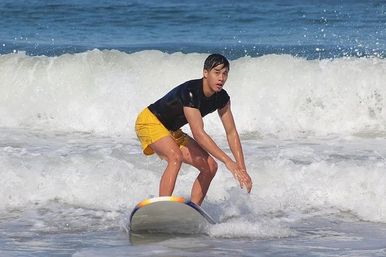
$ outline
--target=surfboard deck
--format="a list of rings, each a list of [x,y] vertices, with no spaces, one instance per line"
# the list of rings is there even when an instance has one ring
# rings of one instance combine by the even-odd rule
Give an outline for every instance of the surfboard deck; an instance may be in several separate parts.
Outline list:
[[[158,197],[144,200],[137,204],[131,213],[129,227],[130,232],[141,233],[179,233],[188,234],[201,232],[208,224],[216,224],[212,217],[199,206],[190,201],[186,201],[183,197],[168,196],[166,197]]]

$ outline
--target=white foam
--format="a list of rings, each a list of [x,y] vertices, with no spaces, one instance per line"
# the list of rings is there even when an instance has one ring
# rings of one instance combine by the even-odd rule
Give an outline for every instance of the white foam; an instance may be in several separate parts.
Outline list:
[[[230,238],[276,238],[287,237],[293,235],[293,233],[289,228],[271,220],[261,220],[247,221],[243,218],[236,218],[238,219],[233,219],[226,222],[214,225],[209,228],[209,234],[211,237]]]
[[[133,124],[139,111],[163,95],[173,87],[187,80],[202,77],[202,64],[207,54],[168,54],[157,51],[146,51],[130,54],[112,50],[108,51],[95,50],[77,54],[67,54],[55,57],[32,57],[21,53],[0,55],[0,127],[22,128],[26,127],[47,130],[94,132],[107,135],[125,135],[134,136]],[[386,60],[374,58],[345,58],[330,60],[307,60],[286,55],[269,55],[256,58],[246,57],[231,61],[231,72],[225,88],[231,95],[236,122],[241,132],[256,132],[262,135],[292,136],[304,133],[317,135],[336,134],[374,133],[384,130],[386,122],[385,103]],[[213,133],[223,130],[215,114],[206,119],[206,128]]]
[[[243,191],[223,165],[219,163],[219,171],[213,181],[203,207],[219,223],[208,230],[209,236],[230,238],[241,237],[269,238],[290,236],[292,232],[287,223],[297,221],[305,217],[321,215],[327,211],[331,213],[347,212],[368,221],[386,222],[385,182],[386,184],[385,140],[369,138],[350,140],[324,138],[323,140],[263,140],[258,142],[254,139],[245,140],[244,145],[247,167],[254,183],[251,195]],[[46,222],[59,213],[74,215],[84,213],[87,222],[89,216],[107,220],[107,225],[114,224],[113,220],[121,213],[127,218],[134,205],[144,199],[158,194],[158,185],[165,163],[157,158],[147,158],[141,155],[138,142],[129,138],[119,137],[98,137],[88,134],[44,134],[20,130],[8,130],[2,129],[0,139],[0,170],[1,174],[0,201],[0,211],[5,212],[10,209],[33,209],[43,207],[52,210],[42,224],[37,221],[33,225],[49,231],[55,230],[55,226]],[[194,168],[184,165],[176,183],[175,194],[189,198],[191,185],[198,173]],[[226,140],[222,139],[220,145],[226,144]],[[97,215],[102,210],[101,218]]]
[[[8,146],[1,148],[0,157],[2,180],[2,186],[0,190],[0,209],[21,208],[29,205],[42,204],[52,201],[60,201],[71,205],[97,209],[116,210],[122,208],[131,208],[138,202],[156,191],[158,177],[151,172],[147,172],[147,164],[143,163],[143,159],[130,159],[130,148],[125,141],[120,138],[115,140],[111,138],[97,138],[86,135],[60,135],[43,136],[19,133],[13,132],[13,136],[24,143],[8,140]],[[138,148],[137,156],[140,156]],[[148,173],[144,177],[142,173]]]

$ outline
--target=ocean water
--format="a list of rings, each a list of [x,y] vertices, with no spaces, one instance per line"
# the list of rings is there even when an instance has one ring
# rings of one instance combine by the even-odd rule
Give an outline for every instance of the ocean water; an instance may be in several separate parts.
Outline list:
[[[220,1],[110,1],[104,0],[58,1],[16,1],[2,0],[0,8],[0,256],[315,256],[386,256],[386,59],[386,3],[382,1]],[[219,164],[219,169],[202,207],[218,222],[198,235],[131,235],[127,230],[128,218],[135,205],[145,198],[157,195],[159,179],[165,165],[159,158],[143,156],[134,131],[134,122],[139,111],[177,85],[189,79],[201,77],[203,61],[211,51],[228,55],[231,63],[230,75],[225,87],[232,99],[232,108],[243,145],[248,170],[255,184],[250,195],[240,189],[224,165]],[[216,114],[205,116],[205,128],[222,149],[229,152],[223,129]],[[198,173],[191,167],[184,165],[177,180],[175,194],[188,198],[191,185]]]

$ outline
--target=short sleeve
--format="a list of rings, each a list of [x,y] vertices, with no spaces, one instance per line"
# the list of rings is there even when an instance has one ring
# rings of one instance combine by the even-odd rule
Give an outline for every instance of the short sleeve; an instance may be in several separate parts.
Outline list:
[[[217,109],[221,109],[226,106],[227,102],[228,103],[230,99],[230,97],[227,92],[223,89],[218,93],[217,100],[216,98],[217,105]]]

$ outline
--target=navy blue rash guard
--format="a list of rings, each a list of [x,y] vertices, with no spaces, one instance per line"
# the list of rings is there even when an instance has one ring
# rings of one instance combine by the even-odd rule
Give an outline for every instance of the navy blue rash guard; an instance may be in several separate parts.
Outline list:
[[[176,131],[184,125],[188,123],[183,111],[183,107],[189,107],[198,109],[203,117],[210,113],[214,112],[215,110],[223,108],[228,102],[230,98],[227,92],[223,89],[219,92],[214,93],[211,97],[205,97],[203,90],[203,79],[197,79],[188,81],[178,86],[173,89],[160,99],[148,106],[149,110],[153,113],[168,130],[172,131]]]

